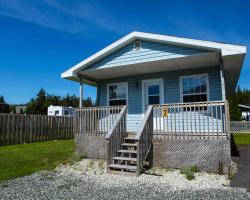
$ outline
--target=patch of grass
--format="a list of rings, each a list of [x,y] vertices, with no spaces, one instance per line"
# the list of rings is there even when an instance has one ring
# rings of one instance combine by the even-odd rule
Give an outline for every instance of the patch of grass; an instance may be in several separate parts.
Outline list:
[[[234,173],[232,169],[233,166],[232,165],[228,167],[228,179],[230,180],[234,179],[236,174],[235,175],[235,171]]]
[[[250,133],[233,133],[233,135],[232,133],[235,144],[242,145],[250,144]]]
[[[0,185],[2,188],[6,188],[10,186],[9,185],[7,182],[4,182],[0,183]]]
[[[187,179],[190,180],[194,179],[195,177],[194,172],[195,174],[198,170],[197,166],[188,166],[180,168],[180,173],[186,176]]]
[[[169,168],[164,168],[164,170],[166,173],[171,172],[175,169]]]
[[[90,160],[87,167],[87,171],[92,171],[94,168],[94,161],[92,160]]]
[[[43,171],[41,174],[41,178],[42,177],[45,179],[51,180],[55,180],[55,178],[51,172],[47,171]]]
[[[71,165],[72,165],[76,162],[80,161],[81,160],[86,157],[85,156],[85,155],[75,152],[63,163],[67,163]]]
[[[63,183],[57,187],[59,190],[65,189],[69,189],[68,190],[72,187],[78,186],[77,185],[76,181],[75,181],[68,179],[69,180],[65,180],[64,183]]]
[[[0,147],[0,180],[5,180],[27,175],[28,175],[37,171],[44,170],[52,170],[59,164],[63,162],[69,158],[72,154],[74,150],[74,140],[57,140],[59,141],[54,141],[40,142],[28,144],[21,144],[17,145],[5,146]]]
[[[105,161],[101,160],[99,162],[99,169],[102,171],[104,171],[105,166],[104,168],[104,162]]]

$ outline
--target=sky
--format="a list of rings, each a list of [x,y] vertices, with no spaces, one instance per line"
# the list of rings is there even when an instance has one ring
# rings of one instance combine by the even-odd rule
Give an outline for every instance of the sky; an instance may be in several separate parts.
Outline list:
[[[205,40],[216,41],[250,46],[250,1],[244,0],[208,1],[196,0],[170,0],[139,1],[133,0],[115,0],[117,1],[93,0],[88,1],[80,0],[69,1],[65,0],[0,0],[0,95],[3,95],[8,103],[15,104],[26,103],[37,94],[40,88],[44,88],[47,93],[62,96],[69,94],[79,96],[79,85],[74,82],[61,79],[60,74],[79,62],[132,31],[142,31]],[[250,88],[250,58],[247,54],[239,81],[240,88]],[[96,98],[96,88],[84,85],[84,97]]]

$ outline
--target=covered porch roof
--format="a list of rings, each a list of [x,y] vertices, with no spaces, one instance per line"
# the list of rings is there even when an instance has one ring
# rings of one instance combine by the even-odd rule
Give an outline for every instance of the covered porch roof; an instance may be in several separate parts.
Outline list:
[[[178,70],[198,67],[219,66],[223,62],[225,76],[226,88],[227,92],[230,93],[234,91],[237,84],[240,73],[246,52],[246,47],[244,46],[234,45],[214,42],[190,39],[163,35],[139,32],[132,32],[93,55],[72,67],[61,75],[63,78],[79,82],[81,77],[84,83],[94,85],[100,80],[144,74],[165,71]],[[163,58],[159,60],[148,60],[135,63],[126,63],[109,67],[90,68],[89,66],[94,65],[94,64],[136,40],[141,40],[151,42],[155,42],[163,44],[179,46],[187,48],[192,48],[204,51],[205,52],[190,55],[186,55],[175,57]]]

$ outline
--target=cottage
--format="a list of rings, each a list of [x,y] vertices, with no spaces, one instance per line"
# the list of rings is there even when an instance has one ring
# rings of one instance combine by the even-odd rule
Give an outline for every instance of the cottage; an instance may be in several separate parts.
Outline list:
[[[83,96],[83,84],[88,84],[97,87],[97,107],[91,108],[82,108],[82,100],[79,104],[80,108],[76,110],[75,125],[76,150],[92,158],[107,159],[109,172],[140,175],[145,165],[178,168],[184,166],[197,165],[201,170],[216,171],[220,168],[225,172],[231,161],[230,150],[229,113],[226,97],[235,90],[246,52],[247,47],[243,46],[154,34],[139,32],[132,32],[69,69],[62,74],[62,78],[71,80],[80,83],[80,100]]]

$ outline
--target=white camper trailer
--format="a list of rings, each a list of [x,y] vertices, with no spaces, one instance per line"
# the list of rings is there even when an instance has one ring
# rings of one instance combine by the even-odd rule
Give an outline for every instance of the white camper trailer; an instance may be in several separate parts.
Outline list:
[[[50,105],[48,108],[48,116],[73,116],[74,109],[73,107],[69,107],[57,106]]]

